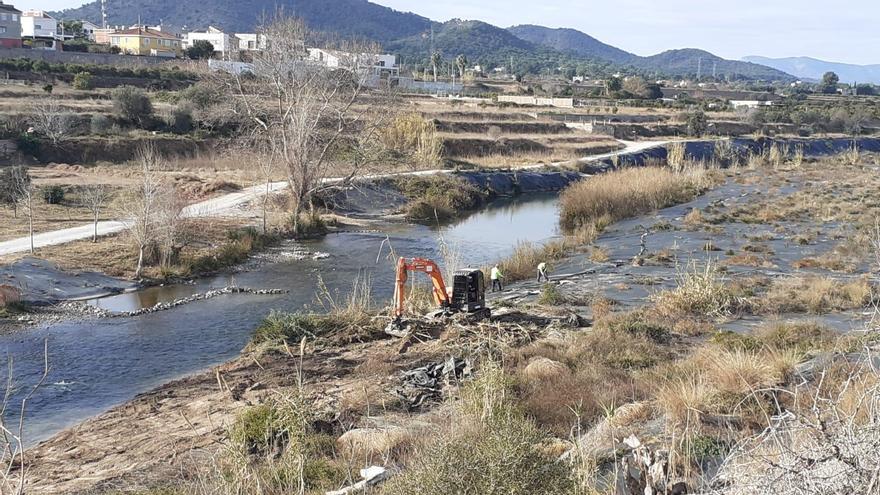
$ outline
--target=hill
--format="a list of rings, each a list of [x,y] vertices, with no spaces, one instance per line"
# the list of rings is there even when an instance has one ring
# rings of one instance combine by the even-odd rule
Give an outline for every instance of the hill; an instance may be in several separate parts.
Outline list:
[[[545,46],[561,52],[571,52],[581,57],[605,60],[619,64],[628,64],[638,56],[602,42],[586,34],[576,30],[567,28],[555,29],[532,25],[521,25],[508,28],[511,33],[520,38],[535,44]]]
[[[302,17],[311,28],[318,31],[336,33],[343,36],[354,36],[363,37],[384,43],[429,31],[433,22],[429,19],[410,13],[404,13],[364,0],[252,0],[245,2],[226,0],[107,0],[108,22],[112,25],[128,25],[137,23],[139,19],[146,24],[157,24],[164,22],[177,27],[193,29],[202,29],[210,25],[234,32],[253,32],[264,16],[271,15],[281,8],[286,13]],[[77,8],[54,14],[56,18],[85,19],[98,23],[100,19],[100,2],[96,1]]]
[[[427,63],[433,50],[439,51],[448,61],[463,53],[474,63],[488,67],[512,65],[517,73],[537,73],[564,67],[592,75],[603,75],[627,66],[649,76],[695,76],[700,58],[706,75],[717,65],[718,75],[741,79],[789,80],[794,78],[775,69],[740,61],[729,61],[699,50],[676,50],[649,57],[641,57],[601,42],[586,34],[572,29],[551,29],[539,26],[527,25],[504,29],[479,21],[452,20],[441,24],[415,14],[401,12],[363,0],[252,0],[248,2],[219,0],[107,0],[108,22],[112,25],[130,25],[140,21],[149,24],[165,23],[183,29],[202,29],[210,25],[232,32],[253,32],[262,19],[279,10],[301,17],[315,31],[338,34],[344,37],[363,37],[382,43],[386,50],[396,53],[409,63]],[[54,14],[59,18],[100,21],[100,1]]]
[[[653,56],[644,57],[633,54],[604,43],[582,32],[572,29],[553,29],[540,26],[525,25],[509,28],[510,32],[530,42],[560,51],[570,53],[578,57],[604,60],[615,64],[632,67],[647,73],[662,75],[693,76],[699,72],[703,75],[712,75],[714,69],[719,77],[772,80],[793,80],[791,75],[777,69],[747,62],[727,60],[705,51],[694,49],[669,50]]]
[[[880,84],[880,64],[872,65],[863,65],[849,64],[827,61],[806,57],[772,58],[757,56],[743,57],[747,61],[761,64],[781,70],[803,79],[816,81],[821,80],[824,73],[831,71],[837,73],[842,82],[848,82]]]

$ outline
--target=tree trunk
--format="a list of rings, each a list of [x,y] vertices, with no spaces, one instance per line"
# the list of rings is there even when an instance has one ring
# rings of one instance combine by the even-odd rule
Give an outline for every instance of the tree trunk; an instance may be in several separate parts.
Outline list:
[[[139,247],[139,253],[138,260],[135,273],[134,278],[137,279],[141,278],[143,267],[145,245],[141,244]]]
[[[263,200],[263,205],[262,209],[263,209],[262,215],[263,233],[264,235],[268,233],[267,230],[267,209],[269,197],[270,187],[270,182],[267,177],[266,187],[266,191]]]
[[[29,226],[30,248],[30,253],[32,256],[35,252],[34,243],[34,234],[33,217],[33,213],[29,211],[28,220]]]
[[[435,84],[438,80],[437,67],[435,64],[433,67],[433,76]]]
[[[97,242],[98,232],[98,213],[96,210],[94,213],[94,229],[92,242],[95,243]]]

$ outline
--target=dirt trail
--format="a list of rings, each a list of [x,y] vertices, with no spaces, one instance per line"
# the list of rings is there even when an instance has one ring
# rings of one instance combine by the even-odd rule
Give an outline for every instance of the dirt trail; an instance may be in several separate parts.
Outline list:
[[[266,193],[266,185],[258,185],[212,199],[193,204],[184,209],[184,217],[193,218],[218,217],[234,214],[236,209],[255,200]],[[92,223],[76,227],[41,233],[34,236],[33,243],[34,248],[57,245],[90,238],[95,230]],[[621,142],[626,145],[624,149],[609,153],[582,158],[576,162],[599,160],[621,154],[638,152],[652,147],[665,145],[665,141]],[[31,243],[29,236],[0,242],[0,256],[30,251]],[[99,222],[97,228],[98,235],[103,236],[116,234],[125,230],[128,222],[124,219]],[[361,177],[365,179],[375,179],[406,175],[423,176],[453,172],[447,169],[372,175]],[[287,182],[274,182],[269,187],[270,194],[287,188]],[[518,167],[517,170],[532,170],[546,167],[545,163]],[[342,181],[342,178],[331,178],[324,181],[331,184]],[[551,165],[558,167],[570,162],[559,162]]]

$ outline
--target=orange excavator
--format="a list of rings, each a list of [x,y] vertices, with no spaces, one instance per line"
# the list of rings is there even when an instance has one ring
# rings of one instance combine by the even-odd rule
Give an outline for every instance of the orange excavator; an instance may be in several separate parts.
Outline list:
[[[447,287],[439,267],[434,261],[421,258],[406,258],[400,257],[397,262],[394,298],[394,319],[385,332],[395,335],[402,333],[405,326],[403,318],[405,312],[406,286],[409,276],[409,272],[421,272],[427,274],[432,282],[432,293],[434,301],[438,307],[438,311],[431,313],[435,316],[449,316],[456,313],[468,313],[484,318],[489,316],[490,311],[485,302],[485,294],[486,290],[485,277],[481,270],[473,269],[457,270],[454,275],[452,287]]]

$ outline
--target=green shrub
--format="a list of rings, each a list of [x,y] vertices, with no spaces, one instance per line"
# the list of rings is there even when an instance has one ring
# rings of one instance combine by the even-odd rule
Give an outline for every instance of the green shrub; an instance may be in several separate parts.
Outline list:
[[[113,90],[111,94],[115,113],[122,118],[140,124],[152,115],[153,108],[149,98],[143,90],[132,86],[122,86]]]
[[[548,283],[543,285],[538,301],[538,304],[550,306],[558,306],[564,304],[566,300],[563,294],[555,284]]]
[[[179,98],[189,102],[198,110],[204,110],[218,103],[221,99],[220,93],[213,88],[203,84],[196,84],[179,92]]]
[[[54,185],[43,188],[42,193],[44,200],[47,204],[56,205],[60,204],[63,202],[65,195],[65,191],[63,187],[57,185]]]
[[[41,144],[39,139],[31,134],[21,133],[16,140],[17,149],[24,154],[35,156],[39,153]]]
[[[47,84],[42,87],[43,91],[47,93],[47,94],[51,94],[53,92],[54,86],[51,84]]]
[[[194,127],[194,121],[191,109],[187,106],[177,106],[172,111],[168,123],[168,125],[172,131],[177,134],[184,134],[192,131]]]
[[[93,88],[93,83],[91,74],[87,72],[79,72],[75,74],[72,85],[74,89],[81,90],[88,90]]]

